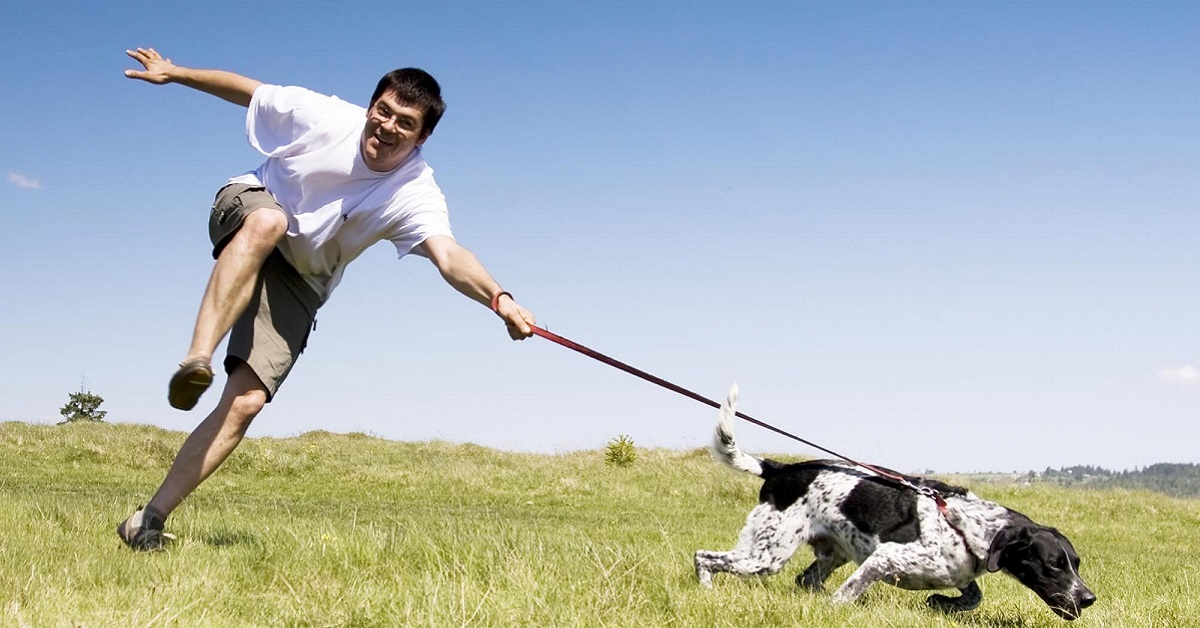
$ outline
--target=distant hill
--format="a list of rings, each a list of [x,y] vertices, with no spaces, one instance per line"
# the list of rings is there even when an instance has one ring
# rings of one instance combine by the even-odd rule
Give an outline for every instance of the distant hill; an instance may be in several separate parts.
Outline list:
[[[1116,472],[1094,466],[1078,466],[1061,468],[1056,470],[1048,468],[1041,476],[1041,480],[1062,485],[1086,485],[1101,488],[1116,487],[1134,489],[1146,489],[1174,496],[1187,497],[1200,497],[1200,465],[1189,463],[1159,463],[1140,469]]]

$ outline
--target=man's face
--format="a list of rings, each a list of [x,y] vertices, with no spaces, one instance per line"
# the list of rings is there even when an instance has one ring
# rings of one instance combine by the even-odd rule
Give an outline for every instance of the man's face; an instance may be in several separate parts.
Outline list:
[[[361,139],[361,153],[365,163],[372,171],[385,172],[395,169],[410,155],[414,148],[421,145],[428,137],[428,133],[423,133],[423,112],[416,108],[401,104],[392,92],[384,92],[367,111],[367,119]]]

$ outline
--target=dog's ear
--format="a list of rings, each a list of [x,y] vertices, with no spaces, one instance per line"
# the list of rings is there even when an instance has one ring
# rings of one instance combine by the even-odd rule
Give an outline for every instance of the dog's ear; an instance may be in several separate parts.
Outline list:
[[[1002,569],[1001,562],[1007,550],[1018,548],[1021,544],[1027,544],[1030,537],[1030,530],[1024,526],[1009,526],[1000,530],[993,540],[988,550],[987,563],[987,570],[992,573]]]

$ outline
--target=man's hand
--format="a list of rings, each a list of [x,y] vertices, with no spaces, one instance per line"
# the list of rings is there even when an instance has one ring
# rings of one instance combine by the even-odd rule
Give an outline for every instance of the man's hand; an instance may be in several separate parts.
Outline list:
[[[505,321],[508,333],[513,340],[523,340],[533,335],[530,325],[537,323],[533,314],[514,300],[510,294],[504,292],[495,300],[496,304],[495,312]]]
[[[134,50],[126,50],[126,54],[141,64],[146,70],[125,70],[125,77],[141,80],[155,84],[164,84],[172,82],[172,72],[176,68],[169,59],[162,57],[154,48],[138,48]]]
[[[177,83],[218,97],[229,102],[245,107],[250,104],[255,89],[262,84],[259,81],[230,72],[221,70],[199,69],[175,65],[152,48],[138,48],[134,50],[126,50],[126,54],[142,65],[144,70],[125,70],[125,76],[155,84]]]

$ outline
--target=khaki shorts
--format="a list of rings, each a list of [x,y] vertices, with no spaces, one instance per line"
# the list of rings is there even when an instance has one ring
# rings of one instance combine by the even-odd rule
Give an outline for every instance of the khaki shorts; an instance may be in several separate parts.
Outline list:
[[[254,296],[231,330],[224,365],[228,374],[239,364],[244,362],[252,369],[267,390],[269,403],[306,346],[309,335],[313,328],[320,299],[293,267],[275,250],[269,255],[260,272]],[[282,211],[279,205],[265,188],[232,183],[218,191],[210,214],[209,230],[215,260],[252,211],[271,208]]]

